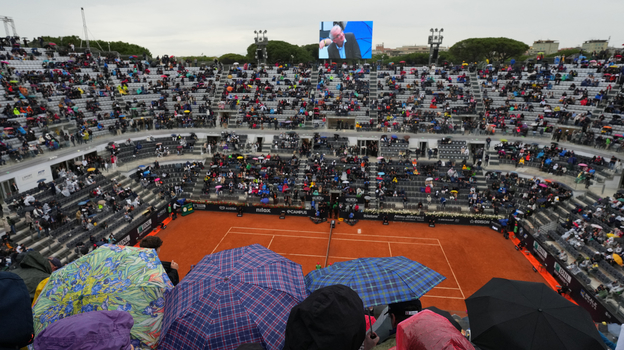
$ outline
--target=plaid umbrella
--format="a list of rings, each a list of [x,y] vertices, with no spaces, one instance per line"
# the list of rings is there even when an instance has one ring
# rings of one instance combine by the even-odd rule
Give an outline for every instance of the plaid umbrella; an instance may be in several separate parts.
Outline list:
[[[316,290],[329,285],[340,284],[346,285],[357,292],[366,307],[393,303],[411,300],[419,298],[443,281],[445,277],[433,270],[419,263],[405,257],[362,258],[343,262],[338,262],[328,267],[312,271],[305,277],[306,289],[309,294]]]
[[[235,349],[242,343],[261,343],[266,350],[282,349],[287,320],[291,309],[306,297],[305,288],[301,266],[257,244],[205,256],[165,299],[165,312],[159,346],[160,350],[199,349],[217,349],[222,350]]]

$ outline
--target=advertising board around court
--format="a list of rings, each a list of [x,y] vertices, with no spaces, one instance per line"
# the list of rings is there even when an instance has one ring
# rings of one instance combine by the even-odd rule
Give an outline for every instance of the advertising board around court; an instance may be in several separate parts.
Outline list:
[[[286,215],[297,216],[314,216],[314,210],[309,210],[297,208],[281,208],[248,206],[239,206],[231,204],[215,204],[193,203],[194,210],[216,211],[238,213],[240,207],[243,213],[254,214],[282,215],[281,214],[283,210]]]
[[[374,213],[358,212],[353,214],[353,219],[364,220],[376,220],[383,221],[386,217],[389,221],[404,222],[410,222],[423,223],[428,222],[429,215],[425,214],[411,213]],[[435,220],[437,224],[471,225],[484,226],[490,226],[497,221],[494,220],[473,218],[460,216],[436,216]],[[345,212],[341,212],[341,217],[348,218],[350,213]]]
[[[319,38],[319,59],[329,59],[333,60],[348,59],[370,59],[372,56],[372,45],[373,21],[324,21],[320,23]]]

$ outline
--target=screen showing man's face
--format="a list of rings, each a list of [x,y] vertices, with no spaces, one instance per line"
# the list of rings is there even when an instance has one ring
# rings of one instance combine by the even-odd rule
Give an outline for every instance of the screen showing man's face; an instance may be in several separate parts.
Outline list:
[[[332,41],[337,45],[341,47],[342,47],[343,44],[345,40],[345,38],[344,34],[342,30],[339,26],[336,26],[332,28],[331,33]]]

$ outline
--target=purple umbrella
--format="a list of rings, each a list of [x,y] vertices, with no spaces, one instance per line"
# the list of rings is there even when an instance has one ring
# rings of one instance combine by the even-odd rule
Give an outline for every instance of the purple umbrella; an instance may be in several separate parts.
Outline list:
[[[261,343],[265,350],[283,349],[286,324],[291,309],[306,297],[305,286],[301,266],[257,244],[206,255],[166,298],[159,346],[160,350],[197,349],[215,349],[232,350],[245,343]]]

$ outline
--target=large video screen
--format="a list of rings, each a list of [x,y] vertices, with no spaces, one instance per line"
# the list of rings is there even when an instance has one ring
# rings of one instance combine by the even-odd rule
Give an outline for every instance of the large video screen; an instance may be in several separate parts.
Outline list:
[[[319,55],[319,59],[370,59],[372,55],[372,43],[373,21],[325,21],[320,23]]]

